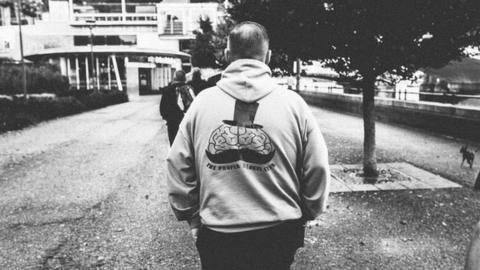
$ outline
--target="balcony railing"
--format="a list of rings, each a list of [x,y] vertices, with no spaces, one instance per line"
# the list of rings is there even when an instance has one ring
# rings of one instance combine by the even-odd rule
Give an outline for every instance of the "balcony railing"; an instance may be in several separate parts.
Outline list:
[[[95,24],[100,26],[105,25],[140,25],[157,26],[159,35],[173,35],[192,36],[194,30],[199,28],[199,22],[200,18],[206,19],[208,16],[214,27],[216,24],[220,15],[217,10],[218,8],[218,3],[161,3],[156,5],[156,13],[132,13],[126,12],[126,7],[122,7],[122,12],[114,13],[96,13],[95,11],[79,12],[70,7],[71,21],[72,25],[84,26],[89,24],[88,22],[95,21]]]
[[[168,21],[163,34],[166,35],[183,35],[184,33],[184,26],[183,22],[179,21],[170,21],[169,23]]]
[[[218,11],[218,3],[191,3],[187,4],[175,3],[161,3],[157,5],[158,19],[159,17],[158,29],[159,35],[175,35],[192,36],[194,30],[199,28],[199,22],[200,18],[204,19],[209,18],[213,26],[215,27],[221,14]]]
[[[158,24],[158,15],[149,13],[150,14],[142,14],[120,13],[85,13],[81,14],[74,14],[71,23],[74,25],[87,25],[89,20],[94,20],[96,24],[101,25],[113,25],[117,24],[132,25],[153,25],[153,26]]]

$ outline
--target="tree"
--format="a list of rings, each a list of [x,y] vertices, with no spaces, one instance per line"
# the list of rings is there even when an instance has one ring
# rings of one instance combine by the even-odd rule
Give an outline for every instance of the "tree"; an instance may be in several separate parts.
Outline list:
[[[224,54],[224,51],[227,46],[227,39],[229,34],[235,23],[227,16],[219,19],[214,32],[212,24],[208,18],[204,20],[200,19],[199,23],[200,25],[200,30],[195,31],[196,38],[191,47],[192,63],[194,66],[205,67],[224,67],[228,64]]]
[[[200,18],[199,23],[200,29],[193,31],[196,37],[193,43],[191,48],[192,60],[192,65],[198,67],[216,67],[215,56],[215,48],[213,42],[213,38],[214,34],[212,24],[209,18],[204,19]]]
[[[34,66],[30,65],[26,67],[27,84],[28,92],[31,93],[54,93],[59,94],[63,93],[69,89],[68,79],[64,76],[62,76],[58,67],[47,63],[40,63]],[[21,66],[10,64],[0,65],[0,95],[13,95],[22,93],[22,74],[23,70]]]
[[[32,17],[36,17],[38,12],[42,10],[44,5],[43,1],[39,0],[21,0],[21,8],[22,14],[28,16]],[[14,0],[0,0],[0,6],[5,7],[14,7],[15,3],[18,1]]]
[[[253,20],[265,25],[271,37],[271,44],[274,49],[281,49],[291,56],[306,59],[321,59],[330,67],[351,80],[358,81],[363,91],[364,143],[364,175],[372,177],[378,176],[375,150],[375,110],[374,106],[375,84],[377,77],[385,73],[403,76],[409,76],[418,69],[430,67],[441,67],[451,61],[465,56],[465,48],[469,45],[478,45],[480,38],[480,1],[476,0],[341,0],[237,0],[233,8],[229,10],[236,21]]]
[[[235,23],[229,16],[225,16],[217,25],[213,38],[213,43],[215,55],[217,66],[221,67],[225,67],[228,63],[224,53],[224,51],[227,46],[227,42],[228,36]]]

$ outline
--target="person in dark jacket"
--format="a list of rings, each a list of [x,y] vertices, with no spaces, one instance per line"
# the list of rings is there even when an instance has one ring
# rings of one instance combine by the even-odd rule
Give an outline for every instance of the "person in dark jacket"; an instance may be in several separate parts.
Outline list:
[[[216,86],[217,82],[221,79],[222,75],[222,73],[218,73],[218,74],[212,76],[207,79],[207,88],[211,87]]]
[[[207,82],[201,78],[201,73],[200,69],[196,68],[195,68],[192,74],[192,80],[187,83],[192,87],[195,94],[196,95],[197,95],[203,90],[207,88],[208,88]]]
[[[190,86],[185,83],[186,79],[185,72],[181,70],[177,70],[174,75],[174,80],[168,86],[163,89],[163,95],[160,104],[160,113],[162,117],[167,123],[168,135],[170,144],[171,146],[178,131],[179,126],[184,116],[184,115],[192,101],[195,96]]]

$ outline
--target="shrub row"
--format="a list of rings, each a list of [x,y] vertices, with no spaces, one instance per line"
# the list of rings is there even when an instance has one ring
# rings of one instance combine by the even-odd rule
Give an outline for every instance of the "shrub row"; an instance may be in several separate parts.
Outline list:
[[[78,113],[128,101],[128,97],[125,92],[115,91],[96,92],[82,91],[76,91],[75,95],[67,96],[33,96],[26,100],[20,97],[0,98],[0,133],[6,131],[18,129],[46,120]]]
[[[95,109],[100,108],[119,103],[128,102],[128,97],[125,92],[117,91],[106,91],[80,90],[82,91],[74,90],[70,90],[58,95],[64,97],[74,97],[87,106],[88,109]]]
[[[52,65],[44,64],[45,65],[33,66],[26,66],[27,89],[28,93],[48,93],[61,94],[69,89],[68,79],[60,74],[56,67]],[[2,64],[0,67],[0,94],[9,95],[21,94],[22,92],[23,69],[20,65],[8,64]]]
[[[102,91],[98,92],[93,92],[92,94],[82,97],[77,98],[83,103],[90,109],[95,109],[104,107],[119,103],[128,102],[128,97],[125,92],[117,91]]]

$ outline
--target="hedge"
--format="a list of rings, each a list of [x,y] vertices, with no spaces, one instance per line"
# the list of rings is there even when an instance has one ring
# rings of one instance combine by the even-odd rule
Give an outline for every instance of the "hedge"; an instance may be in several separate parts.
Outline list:
[[[128,101],[128,97],[125,92],[117,91],[104,91],[100,92],[84,91],[76,91],[76,95],[66,96],[31,96],[26,100],[20,97],[15,96],[9,97],[0,97],[0,133],[6,131],[19,129],[42,121],[64,116],[71,115],[82,112]]]
[[[27,92],[30,93],[52,93],[60,95],[65,92],[68,91],[69,87],[68,79],[60,74],[56,67],[52,65],[44,64],[45,65],[31,66],[26,66]],[[2,64],[0,67],[0,94],[9,95],[22,94],[22,89],[23,71],[21,65],[7,64]]]

